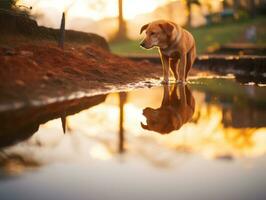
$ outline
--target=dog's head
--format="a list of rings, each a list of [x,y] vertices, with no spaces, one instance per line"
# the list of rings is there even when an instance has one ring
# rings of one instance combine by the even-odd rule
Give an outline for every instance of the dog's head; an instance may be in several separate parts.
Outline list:
[[[140,46],[141,46],[146,49],[149,49],[153,47],[167,48],[172,41],[177,37],[178,33],[178,31],[174,23],[163,20],[157,20],[159,21],[155,21],[148,24],[143,25],[140,31],[140,34],[144,31],[146,30],[146,35],[144,39],[141,43]]]
[[[167,134],[171,132],[180,128],[182,124],[181,117],[180,119],[179,115],[172,111],[173,110],[166,107],[165,109],[164,107],[162,108],[155,109],[151,108],[146,108],[143,110],[143,114],[146,118],[146,125],[142,123],[141,124],[142,128],[153,131],[163,134]]]

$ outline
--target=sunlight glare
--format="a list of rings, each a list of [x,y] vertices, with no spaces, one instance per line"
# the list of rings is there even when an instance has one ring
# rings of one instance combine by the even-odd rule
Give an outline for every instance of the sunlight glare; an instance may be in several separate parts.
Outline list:
[[[89,5],[96,5],[100,3],[96,0],[92,1],[84,0],[48,0],[44,1],[34,0],[19,0],[16,4],[22,4],[28,6],[33,6],[33,9],[40,10],[45,13],[48,8],[54,8],[60,12],[67,11],[70,16],[77,17],[87,17],[94,20],[98,20],[102,19],[106,17],[117,17],[118,13],[118,0],[105,0],[104,5],[101,9],[97,10],[94,9],[94,6]],[[167,2],[166,0],[145,0],[145,5],[143,5],[143,1],[139,0],[131,1],[133,0],[124,0],[124,10],[123,8],[125,19],[133,19],[137,15],[146,13],[151,12],[161,5]]]
[[[97,145],[93,147],[92,148],[90,152],[90,154],[92,157],[93,158],[101,160],[108,160],[112,158],[110,157],[112,157],[110,153],[104,146],[100,145]]]

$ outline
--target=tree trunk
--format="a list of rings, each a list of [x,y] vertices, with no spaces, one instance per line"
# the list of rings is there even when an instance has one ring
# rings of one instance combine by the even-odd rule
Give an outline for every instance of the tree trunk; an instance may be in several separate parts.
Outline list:
[[[188,16],[187,25],[189,27],[191,27],[192,23],[192,15],[191,13],[192,9],[192,5],[194,4],[200,6],[201,6],[201,4],[199,0],[187,0],[186,3],[187,8],[188,12]]]
[[[233,0],[233,6],[234,14],[234,18],[237,19],[239,18],[238,12],[240,4],[239,0]]]
[[[249,2],[249,13],[252,18],[255,17],[256,13],[256,9],[255,2],[254,0],[249,0],[248,4]]]
[[[192,8],[192,3],[188,0],[186,4],[187,6],[188,13],[187,26],[190,27],[191,27],[192,21],[191,10],[192,10],[191,6]]]
[[[118,151],[119,153],[123,153],[125,150],[124,145],[125,141],[123,140],[125,140],[124,135],[124,108],[127,98],[127,93],[123,92],[120,92],[119,95],[119,108],[120,112],[119,119],[119,136]]]
[[[127,38],[126,22],[125,21],[123,15],[123,0],[118,0],[118,4],[119,12],[118,21],[119,25],[118,27],[118,31],[116,35],[115,40],[123,40]]]

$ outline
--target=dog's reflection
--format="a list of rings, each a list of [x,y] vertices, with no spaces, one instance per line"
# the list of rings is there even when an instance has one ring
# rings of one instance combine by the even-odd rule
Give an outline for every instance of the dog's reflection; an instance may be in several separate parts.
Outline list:
[[[146,117],[147,125],[141,124],[142,128],[148,130],[155,131],[162,134],[166,134],[179,129],[186,123],[191,120],[194,113],[195,105],[195,101],[193,96],[191,92],[186,85],[180,84],[176,84],[172,87],[167,85],[164,86],[164,94],[161,106],[160,108],[155,109],[148,107],[143,110],[143,115]]]

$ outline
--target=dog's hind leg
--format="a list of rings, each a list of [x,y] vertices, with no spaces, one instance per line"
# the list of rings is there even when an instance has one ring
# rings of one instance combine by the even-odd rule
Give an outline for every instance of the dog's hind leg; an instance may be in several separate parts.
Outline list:
[[[173,73],[176,80],[177,82],[179,79],[179,77],[176,69],[177,67],[178,61],[180,60],[176,59],[170,59],[170,62],[169,60],[171,70]]]
[[[186,72],[185,79],[187,79],[188,74],[193,65],[196,58],[196,49],[194,44],[193,46],[190,51],[189,51],[187,55],[187,59]]]
[[[179,81],[183,83],[186,81],[186,76],[185,78],[186,74],[187,58],[187,54],[183,53],[180,57],[180,61],[179,62],[176,70],[179,76]]]

